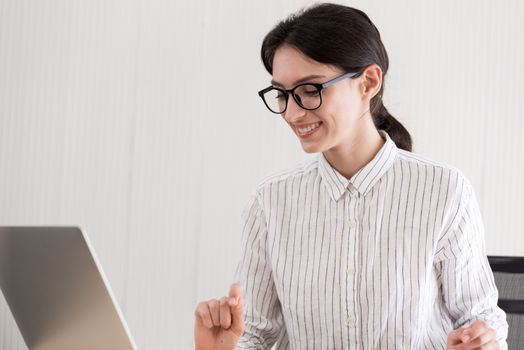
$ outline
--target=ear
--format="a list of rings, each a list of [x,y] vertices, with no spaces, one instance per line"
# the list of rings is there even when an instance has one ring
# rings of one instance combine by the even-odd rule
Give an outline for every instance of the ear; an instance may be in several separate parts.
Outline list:
[[[373,97],[379,93],[382,83],[382,71],[380,67],[376,64],[370,64],[364,71],[361,76],[360,90],[362,94],[362,99],[366,101],[370,101]]]

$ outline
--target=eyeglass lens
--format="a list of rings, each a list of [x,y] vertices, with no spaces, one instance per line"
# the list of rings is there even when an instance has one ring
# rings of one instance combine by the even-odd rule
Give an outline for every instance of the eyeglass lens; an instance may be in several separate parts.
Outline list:
[[[295,100],[302,108],[311,110],[319,107],[321,103],[321,98],[320,93],[316,86],[308,84],[304,84],[296,87],[294,90],[294,94]],[[270,109],[276,113],[282,113],[286,110],[287,104],[287,100],[282,91],[275,89],[271,89],[264,94],[264,99]]]

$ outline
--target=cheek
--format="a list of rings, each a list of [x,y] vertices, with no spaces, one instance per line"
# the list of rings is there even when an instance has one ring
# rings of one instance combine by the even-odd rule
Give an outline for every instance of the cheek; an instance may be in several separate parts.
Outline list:
[[[315,120],[322,120],[322,132],[321,136],[322,142],[329,142],[329,143],[337,141],[341,138],[342,131],[344,127],[337,118],[336,115],[329,111],[322,111],[322,113],[315,113]]]
[[[335,124],[337,128],[346,128],[351,125],[355,122],[357,118],[355,114],[357,110],[355,105],[352,104],[350,100],[351,96],[345,96],[346,98],[342,100],[338,100],[337,103],[332,103],[328,111],[329,119]]]
[[[328,109],[323,113],[323,117],[322,119],[327,126],[331,134],[337,134],[341,132],[345,128],[349,125],[349,120],[350,122],[349,116],[346,109],[342,108],[336,108],[333,106]]]
[[[331,121],[329,130],[329,134],[334,138],[338,138],[342,135],[344,134],[344,130],[348,128],[343,118],[340,118],[340,115],[332,115],[331,117]]]
[[[355,89],[348,86],[344,86],[339,89],[330,91],[330,94],[326,96],[326,105],[329,109],[331,114],[341,117],[336,119],[347,119],[351,120],[353,114],[357,113],[361,106],[359,101],[359,97]]]
[[[325,125],[325,132],[331,138],[336,138],[343,137],[352,127],[354,117],[351,112],[354,112],[354,107],[351,102],[352,96],[347,93],[345,94],[333,94],[326,96],[323,100],[322,106],[314,112],[316,119],[322,120]]]
[[[326,98],[321,107],[321,113],[324,115],[330,120],[336,123],[344,123],[347,117],[351,107],[351,103],[348,102],[351,97],[346,94],[334,94],[326,97]]]

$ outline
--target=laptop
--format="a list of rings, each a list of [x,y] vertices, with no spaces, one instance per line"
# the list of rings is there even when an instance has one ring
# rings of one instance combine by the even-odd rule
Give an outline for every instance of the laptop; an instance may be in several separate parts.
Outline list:
[[[137,348],[86,234],[78,227],[0,227],[0,287],[27,347],[31,350],[136,350]]]

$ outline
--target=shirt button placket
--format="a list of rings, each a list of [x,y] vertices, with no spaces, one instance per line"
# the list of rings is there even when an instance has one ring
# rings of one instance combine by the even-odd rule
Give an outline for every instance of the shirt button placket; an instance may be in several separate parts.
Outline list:
[[[350,196],[348,210],[349,244],[348,257],[351,257],[348,262],[346,271],[348,280],[347,300],[348,304],[348,314],[346,315],[345,324],[351,336],[355,340],[355,345],[360,343],[359,334],[357,330],[357,322],[359,317],[358,312],[358,281],[354,278],[358,275],[359,247],[358,216],[360,201],[360,193],[351,183],[349,187]]]

